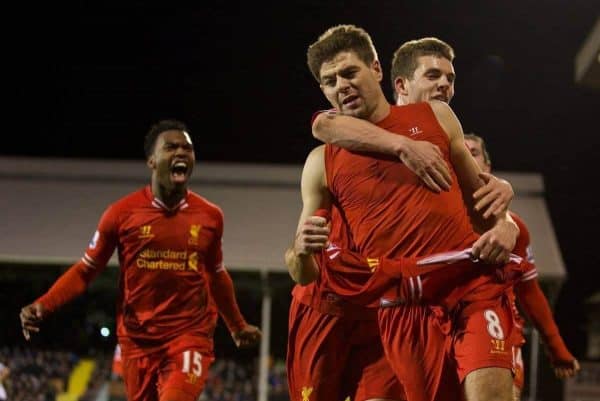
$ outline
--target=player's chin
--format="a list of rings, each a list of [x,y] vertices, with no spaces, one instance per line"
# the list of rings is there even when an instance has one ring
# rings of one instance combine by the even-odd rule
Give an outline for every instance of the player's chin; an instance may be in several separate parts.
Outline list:
[[[180,177],[176,178],[178,179],[173,179],[173,176],[169,181],[169,187],[175,191],[184,190],[188,187],[189,183],[189,180],[187,176],[183,179]]]
[[[351,105],[345,104],[341,105],[340,112],[341,110],[341,114],[348,116],[359,118],[364,118],[368,117],[366,108],[364,107],[362,103],[356,102],[358,103],[350,104]]]

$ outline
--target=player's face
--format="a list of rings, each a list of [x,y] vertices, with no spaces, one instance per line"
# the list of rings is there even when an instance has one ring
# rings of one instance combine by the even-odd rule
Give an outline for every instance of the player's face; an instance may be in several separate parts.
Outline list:
[[[418,58],[418,66],[413,75],[412,79],[400,79],[396,81],[396,91],[407,99],[408,103],[414,103],[436,99],[449,103],[454,95],[454,88],[455,74],[452,62],[445,58],[429,55],[427,56],[422,56]]]
[[[320,71],[320,86],[324,94],[331,104],[335,108],[343,114],[366,119],[372,114],[377,107],[381,92],[380,82],[382,78],[382,72],[378,61],[376,59],[370,66],[361,61],[354,52],[340,52],[332,59],[322,64]]]
[[[154,152],[149,162],[151,167],[155,173],[160,185],[166,188],[172,188],[186,186],[195,164],[195,155],[192,143],[188,133],[177,130],[169,130],[160,134],[156,142]]]
[[[481,145],[479,141],[469,139],[465,139],[465,144],[469,150],[471,154],[483,172],[489,173],[491,169],[490,165],[485,162],[484,153],[483,153]]]

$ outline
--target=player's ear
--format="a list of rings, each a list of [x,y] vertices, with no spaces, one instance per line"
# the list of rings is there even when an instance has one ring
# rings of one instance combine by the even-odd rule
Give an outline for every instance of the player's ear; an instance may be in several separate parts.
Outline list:
[[[375,59],[372,64],[371,67],[377,78],[380,83],[383,78],[383,72],[379,60]]]
[[[396,93],[400,96],[408,96],[408,87],[407,89],[408,80],[403,78],[399,76],[395,79],[394,84],[394,88]]]
[[[156,165],[154,154],[147,159],[147,165],[150,169],[154,169]]]

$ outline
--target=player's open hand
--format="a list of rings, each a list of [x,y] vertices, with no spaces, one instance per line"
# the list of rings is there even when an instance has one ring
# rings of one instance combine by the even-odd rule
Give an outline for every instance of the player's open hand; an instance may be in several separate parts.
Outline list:
[[[498,217],[508,209],[510,203],[514,196],[514,192],[510,183],[504,179],[500,179],[488,173],[480,172],[479,177],[486,183],[473,194],[475,202],[474,207],[476,211],[483,211],[483,217],[488,219],[491,215]]]
[[[437,193],[449,190],[452,183],[452,178],[447,165],[438,146],[427,141],[406,140],[401,152],[399,156],[403,163],[423,181],[429,189]]]
[[[235,343],[238,348],[247,348],[255,346],[259,343],[262,337],[262,333],[259,328],[253,325],[247,324],[243,329],[235,333],[232,333],[232,337]]]
[[[22,331],[25,339],[29,341],[32,333],[36,333],[39,332],[41,323],[44,317],[45,312],[43,307],[41,303],[32,303],[22,308],[20,314],[20,318],[22,327]]]

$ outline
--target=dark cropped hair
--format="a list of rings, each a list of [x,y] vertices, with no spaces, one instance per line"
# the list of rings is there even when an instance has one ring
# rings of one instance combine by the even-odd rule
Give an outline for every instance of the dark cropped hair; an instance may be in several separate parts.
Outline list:
[[[398,77],[412,79],[414,73],[418,66],[418,58],[422,56],[433,56],[443,58],[453,62],[455,56],[453,48],[445,42],[435,37],[426,37],[405,42],[395,51],[393,57],[390,77],[393,89],[395,86],[395,82]]]
[[[166,120],[161,120],[151,126],[145,137],[144,144],[144,149],[145,155],[147,159],[153,154],[156,141],[159,135],[165,131],[174,130],[185,132],[188,132],[187,126],[183,122],[173,119],[164,119]]]
[[[307,63],[314,78],[320,83],[320,69],[324,62],[331,60],[338,54],[342,52],[354,52],[362,62],[369,65],[378,57],[370,35],[363,29],[354,25],[346,24],[348,25],[338,25],[330,28],[319,37],[318,40],[309,46],[307,52]]]

